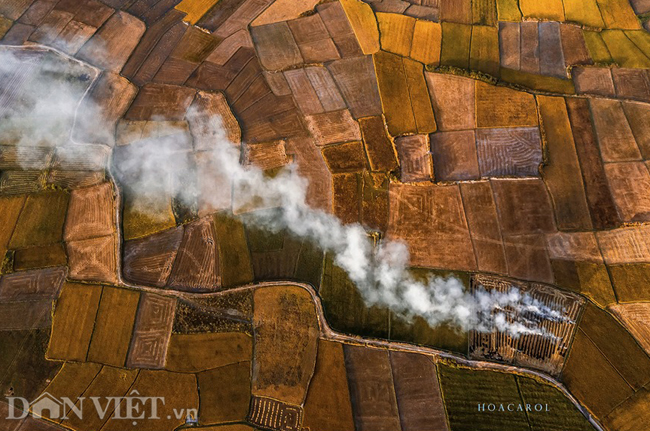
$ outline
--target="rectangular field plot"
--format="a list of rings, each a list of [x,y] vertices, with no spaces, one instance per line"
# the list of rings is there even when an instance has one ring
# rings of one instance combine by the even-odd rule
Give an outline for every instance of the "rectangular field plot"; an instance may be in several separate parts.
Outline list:
[[[495,430],[510,431],[530,430],[537,431],[559,430],[566,431],[584,431],[593,429],[587,420],[563,394],[551,385],[521,376],[486,370],[474,370],[451,365],[442,364],[438,366],[441,386],[452,431],[491,431]]]
[[[326,431],[351,431],[355,430],[352,414],[350,398],[342,344],[320,339],[314,375],[311,381],[304,406],[304,425],[310,429]]]
[[[56,305],[54,313],[52,331],[47,357],[51,359],[59,359],[81,361],[85,361],[90,343],[102,291],[102,286],[67,283],[63,288]]]
[[[444,365],[439,365],[439,376],[451,429],[455,431],[468,431],[519,430],[528,429],[528,422],[524,411],[506,413],[488,410],[488,404],[502,405],[513,404],[519,404],[521,400],[514,375],[488,371],[478,371]],[[479,411],[479,405],[485,404],[485,411]]]
[[[393,385],[393,379],[388,351],[346,345],[344,348],[345,358],[356,429],[360,431],[401,431],[399,413]]]

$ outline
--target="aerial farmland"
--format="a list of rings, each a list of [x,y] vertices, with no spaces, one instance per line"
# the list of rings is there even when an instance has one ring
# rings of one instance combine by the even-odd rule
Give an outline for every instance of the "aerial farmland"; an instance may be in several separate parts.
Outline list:
[[[0,431],[513,431],[650,431],[650,0],[0,0]]]

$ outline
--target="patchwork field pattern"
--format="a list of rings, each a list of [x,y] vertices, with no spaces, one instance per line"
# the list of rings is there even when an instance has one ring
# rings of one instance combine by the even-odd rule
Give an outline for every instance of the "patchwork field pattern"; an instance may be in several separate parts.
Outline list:
[[[0,0],[0,391],[6,397],[125,397],[134,390],[144,396],[166,396],[166,409],[159,421],[122,422],[110,414],[63,418],[37,412],[22,420],[5,419],[10,405],[0,399],[0,430],[165,431],[196,423],[210,431],[519,430],[643,430],[650,421],[650,226],[650,0],[87,0]],[[255,222],[258,214],[283,210],[248,200],[215,166],[215,141],[229,140],[244,166],[260,168],[267,179],[290,167],[306,179],[306,200],[309,206],[365,228],[374,248],[396,239],[410,248],[409,272],[415,280],[456,277],[468,291],[520,289],[561,316],[536,322],[554,337],[459,330],[446,324],[433,327],[419,315],[406,320],[386,307],[368,306],[331,251],[280,228],[269,231]],[[507,415],[480,405],[546,405],[552,414],[523,409]],[[43,109],[60,82],[70,91]],[[64,113],[63,121],[51,128],[47,118]]]

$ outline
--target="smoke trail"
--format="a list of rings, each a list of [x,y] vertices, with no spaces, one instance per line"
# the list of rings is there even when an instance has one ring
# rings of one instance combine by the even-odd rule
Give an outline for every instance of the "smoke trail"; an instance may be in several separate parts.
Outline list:
[[[26,156],[33,147],[59,147],[70,144],[70,132],[74,123],[78,105],[92,81],[96,77],[95,70],[78,61],[64,57],[52,51],[33,49],[20,50],[4,47],[0,53],[0,81],[3,85],[0,100],[0,131],[3,145],[11,144],[22,150]]]
[[[358,288],[367,305],[386,306],[399,315],[408,319],[417,316],[423,317],[432,326],[449,323],[464,330],[492,331],[496,329],[517,336],[524,334],[543,334],[534,321],[544,319],[563,320],[562,314],[548,307],[514,287],[507,292],[491,291],[480,288],[474,292],[469,292],[459,279],[453,278],[431,277],[424,283],[416,281],[408,272],[409,252],[405,243],[397,241],[384,241],[375,248],[361,224],[344,224],[336,217],[321,210],[312,208],[306,202],[307,182],[297,174],[295,167],[291,166],[272,178],[266,177],[260,169],[254,166],[244,166],[239,163],[239,149],[224,139],[215,142],[215,147],[211,154],[215,166],[232,182],[235,195],[246,198],[242,205],[254,203],[263,208],[279,208],[279,211],[256,211],[252,213],[256,223],[272,231],[287,230],[299,237],[310,240],[324,250],[333,254],[335,263],[345,271]],[[522,315],[536,316],[535,320],[525,319]]]
[[[261,169],[253,165],[241,165],[241,148],[229,141],[218,117],[210,117],[213,147],[202,155],[208,155],[216,177],[226,180],[213,184],[213,193],[206,193],[203,199],[220,196],[219,188],[233,187],[233,211],[244,208],[263,208],[248,214],[259,226],[272,231],[287,230],[296,236],[310,241],[334,256],[334,263],[344,270],[357,287],[367,305],[385,306],[404,318],[422,317],[432,326],[448,323],[463,330],[502,331],[516,337],[522,334],[544,334],[536,322],[546,319],[563,320],[562,314],[549,308],[515,288],[502,292],[480,288],[470,293],[457,278],[432,277],[424,282],[417,281],[408,272],[409,253],[406,243],[386,240],[375,247],[361,224],[344,224],[332,214],[307,205],[307,181],[298,174],[295,165],[291,165],[272,177],[266,176]],[[193,192],[179,184],[174,185],[160,179],[182,177],[196,168],[185,154],[191,147],[183,132],[171,124],[160,122],[166,130],[159,130],[156,137],[132,143],[125,162],[121,167],[122,185],[128,188],[134,202],[144,203],[136,209],[156,218],[156,205],[149,204],[171,193],[189,201]],[[77,109],[79,88],[67,88],[78,81],[64,80],[57,73],[41,74],[26,99],[29,103],[19,110],[5,110],[3,114],[2,141],[8,136],[17,136],[11,143],[21,149],[38,141],[40,145],[66,146],[69,142],[64,132],[70,128],[103,127],[104,122],[94,117],[93,124],[81,124],[80,118],[92,118],[85,115],[72,122]],[[4,62],[0,54],[0,65],[7,64],[0,74],[9,76],[17,65]],[[205,115],[201,112],[188,112],[188,118]]]

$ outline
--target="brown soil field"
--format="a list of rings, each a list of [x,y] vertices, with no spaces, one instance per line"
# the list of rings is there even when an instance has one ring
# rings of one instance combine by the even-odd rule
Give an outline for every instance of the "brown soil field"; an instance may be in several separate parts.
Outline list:
[[[63,236],[63,226],[65,219],[69,198],[69,194],[65,192],[45,192],[38,194],[30,195],[27,199],[9,243],[9,248],[19,248],[38,245],[43,245],[60,242]]]
[[[351,431],[355,429],[352,413],[342,344],[321,339],[319,341],[315,372],[310,384],[304,406],[304,426],[314,430],[331,431]]]
[[[253,394],[276,399],[295,405],[303,405],[308,386],[314,371],[316,359],[319,333],[319,326],[312,298],[307,291],[295,286],[275,286],[268,288],[260,288],[255,291],[253,324],[254,328],[254,340]]]
[[[610,314],[593,306],[588,306],[585,311],[579,327],[596,346],[633,389],[637,390],[650,382],[650,358],[634,339],[616,319]]]
[[[185,423],[185,417],[176,420],[173,409],[199,409],[199,398],[197,386],[197,380],[194,375],[171,373],[166,371],[146,370],[141,370],[128,392],[135,390],[142,396],[148,396],[165,397],[165,405],[158,404],[158,420],[141,420],[134,425],[132,421],[126,421],[122,419],[111,418],[101,430],[105,431],[159,431],[163,429],[173,429]]]
[[[638,263],[640,264],[615,265],[609,266],[609,270],[617,297],[620,302],[626,302],[645,301],[650,300],[650,295],[644,287],[650,280],[650,264]]]
[[[632,395],[634,391],[596,346],[580,329],[576,334],[562,374],[562,381],[571,392],[598,417],[604,417],[618,405]]]
[[[0,206],[4,209],[0,215],[0,256],[4,259],[8,243],[12,235],[21,211],[25,202],[25,197],[21,196],[14,197],[6,197],[0,198]]]
[[[112,407],[107,411],[105,416],[101,419],[98,412],[93,408],[88,408],[88,402],[93,397],[97,397],[100,401],[102,405],[110,397],[122,397],[127,395],[129,389],[134,382],[138,374],[138,370],[127,370],[108,366],[104,366],[95,377],[81,395],[85,398],[83,406],[83,418],[79,419],[76,415],[70,414],[69,419],[61,422],[61,424],[79,431],[94,431],[100,429],[109,419],[113,412]]]
[[[100,364],[86,363],[66,362],[50,383],[45,389],[45,391],[55,397],[67,397],[72,400],[81,396],[96,377],[103,367]],[[70,408],[68,407],[61,413],[67,413]]]
[[[235,333],[224,332],[216,333],[174,334],[170,337],[165,368],[170,371],[195,373],[251,360],[253,351],[252,337],[243,333]]]
[[[19,271],[56,266],[64,266],[67,262],[67,258],[65,250],[62,243],[50,244],[52,245],[38,246],[16,250],[14,256],[14,270]]]
[[[30,399],[36,398],[54,376],[60,368],[61,364],[46,360],[45,356],[49,335],[49,330],[45,328],[28,331],[0,331],[0,342],[3,347],[0,351],[0,390],[4,393],[10,393]]]
[[[618,406],[604,418],[604,423],[612,429],[623,431],[632,431],[642,429],[647,424],[650,417],[650,390],[647,388],[642,388],[635,395]]]
[[[51,359],[85,361],[87,356],[102,291],[101,286],[66,283],[56,303],[53,320],[52,331],[47,357]]]
[[[125,363],[129,346],[131,341],[136,314],[141,293],[132,290],[104,287],[96,318],[93,334],[88,353],[88,361],[101,363],[118,367],[123,367]]]
[[[252,281],[254,276],[250,259],[250,254],[248,250],[244,230],[240,221],[226,215],[216,213],[214,217],[214,223],[219,251],[219,257],[221,272],[221,285],[224,287],[231,287]]]
[[[402,431],[444,431],[448,429],[446,416],[436,369],[432,358],[421,354],[391,351],[390,357],[395,393],[399,410]]]
[[[344,345],[346,367],[348,374],[348,380],[356,429],[362,431],[370,430],[397,431],[401,429],[400,420],[389,356],[389,351],[382,349],[365,348],[360,346]]]
[[[200,407],[199,416],[202,424],[214,424],[239,421],[245,420],[249,408],[251,392],[250,382],[251,362],[240,362],[197,374],[200,391]]]

